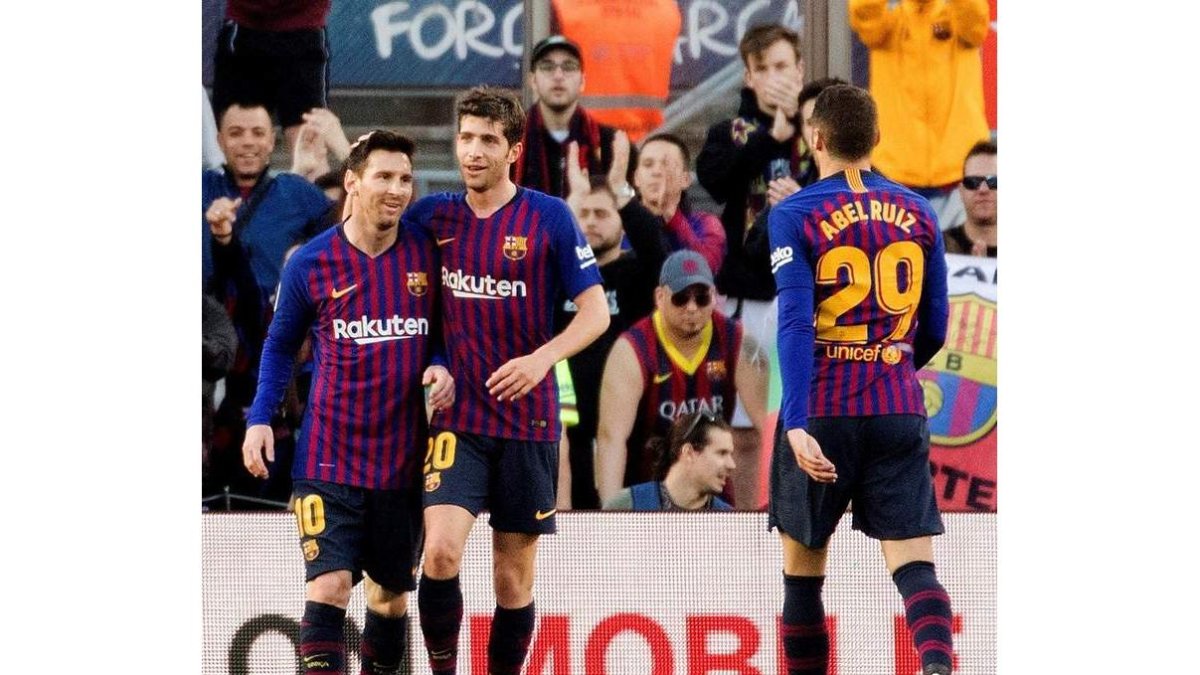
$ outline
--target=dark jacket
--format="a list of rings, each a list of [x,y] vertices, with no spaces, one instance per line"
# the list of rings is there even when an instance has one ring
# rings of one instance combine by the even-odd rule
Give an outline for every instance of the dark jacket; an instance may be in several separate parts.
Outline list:
[[[746,248],[755,218],[767,206],[766,195],[768,182],[777,177],[802,175],[807,152],[799,131],[798,120],[794,121],[797,131],[789,141],[781,144],[769,135],[773,119],[759,110],[752,90],[743,88],[737,117],[719,122],[709,128],[705,143],[697,159],[696,168],[700,183],[718,203],[724,204],[721,220],[726,232],[727,255],[715,279],[718,290],[725,295],[760,300],[771,300],[775,294],[775,285],[770,271],[769,252],[765,244],[765,232],[752,234],[762,238],[762,244]]]

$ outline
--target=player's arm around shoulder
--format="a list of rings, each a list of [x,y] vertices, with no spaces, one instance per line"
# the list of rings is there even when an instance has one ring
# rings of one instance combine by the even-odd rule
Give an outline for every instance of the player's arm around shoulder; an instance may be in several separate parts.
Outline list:
[[[616,340],[606,360],[600,390],[595,468],[596,487],[602,503],[613,497],[623,486],[627,456],[626,443],[633,430],[637,414],[638,404],[644,392],[644,377],[635,352],[628,338],[622,336]]]

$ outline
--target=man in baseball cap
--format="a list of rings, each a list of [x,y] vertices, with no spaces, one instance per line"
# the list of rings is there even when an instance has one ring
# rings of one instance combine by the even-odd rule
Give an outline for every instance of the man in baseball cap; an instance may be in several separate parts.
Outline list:
[[[660,479],[655,473],[656,458],[646,451],[647,443],[655,437],[665,437],[674,418],[699,411],[713,414],[729,422],[740,396],[756,428],[761,428],[767,397],[767,365],[738,323],[714,311],[716,303],[713,274],[704,256],[688,248],[673,253],[664,261],[654,295],[656,311],[635,324],[615,342],[608,356],[602,380],[596,454],[596,481],[601,502],[609,500],[625,486]],[[757,508],[753,470],[741,481],[736,474],[732,486],[727,484],[726,499],[743,508]],[[750,449],[754,456],[736,457],[737,464],[757,468],[757,451]]]
[[[530,68],[527,82],[537,102],[529,108],[523,140],[523,150],[513,165],[512,180],[519,185],[566,199],[569,191],[566,162],[571,143],[577,144],[579,164],[592,176],[606,176],[613,164],[613,140],[618,131],[595,121],[579,103],[585,85],[582,52],[578,44],[562,35],[554,34],[538,42],[530,52]],[[615,188],[626,201],[633,196],[633,188],[628,182],[636,165],[636,154],[631,150],[624,182]]]

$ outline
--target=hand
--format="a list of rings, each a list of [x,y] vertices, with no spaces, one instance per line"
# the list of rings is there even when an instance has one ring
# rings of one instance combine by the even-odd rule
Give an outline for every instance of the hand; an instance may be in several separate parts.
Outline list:
[[[985,241],[981,239],[973,239],[970,254],[971,256],[986,257],[988,254],[988,247]]]
[[[242,449],[244,464],[250,474],[256,477],[265,479],[269,476],[267,468],[263,461],[263,449],[268,462],[273,462],[275,458],[274,451],[274,439],[272,427],[267,424],[255,424],[247,428]]]
[[[432,410],[440,410],[449,408],[455,400],[455,394],[454,379],[444,366],[434,365],[429,367],[423,372],[422,385],[429,386],[428,395],[428,403]]]
[[[785,116],[790,119],[796,116],[799,106],[798,97],[803,85],[799,78],[785,77],[783,78],[773,78],[766,83],[765,91],[768,101],[778,110],[782,110]]]
[[[641,192],[642,203],[650,212],[665,219],[667,218],[667,214],[665,210],[667,189],[665,177],[664,179],[653,179],[648,181],[644,184],[644,188]]]
[[[236,220],[236,212],[242,202],[241,196],[234,200],[224,197],[219,197],[211,203],[205,214],[205,218],[210,227],[210,231],[219,244],[226,245],[232,240],[233,230],[233,225]]]
[[[301,176],[311,181],[329,171],[328,156],[328,151],[320,130],[312,125],[306,123],[301,126],[296,139],[296,143],[293,153],[291,172]]]
[[[553,363],[545,363],[535,353],[509,360],[494,372],[485,383],[491,395],[496,396],[499,401],[514,400],[525,395],[543,379]]]
[[[772,180],[768,186],[767,197],[769,205],[773,207],[780,201],[786,197],[799,191],[801,188],[797,182],[789,176]]]
[[[577,142],[573,141],[568,144],[567,171],[568,189],[567,203],[578,218],[578,212],[583,199],[590,193],[590,180],[587,168],[581,166],[579,160],[579,150]]]
[[[796,132],[796,127],[792,123],[782,107],[776,107],[772,126],[769,132],[772,138],[781,143],[785,142],[792,138]]]
[[[621,130],[617,130],[614,134],[612,145],[613,158],[607,178],[609,187],[615,193],[619,193],[619,189],[626,184],[630,153],[630,143],[627,134]]]
[[[314,108],[302,115],[305,125],[316,130],[323,140],[325,145],[339,161],[344,160],[350,152],[350,146],[345,133],[339,119],[331,110],[324,108]]]
[[[837,481],[836,467],[825,457],[818,442],[803,429],[796,428],[787,431],[787,437],[800,468],[806,472],[814,481],[822,483],[831,483]]]

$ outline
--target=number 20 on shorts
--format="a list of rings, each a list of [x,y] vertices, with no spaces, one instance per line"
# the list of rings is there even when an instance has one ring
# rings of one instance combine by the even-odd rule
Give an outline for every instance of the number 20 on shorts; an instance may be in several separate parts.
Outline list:
[[[424,462],[423,472],[427,474],[433,471],[440,471],[448,469],[454,464],[457,440],[456,436],[452,432],[444,431],[428,439],[428,448]]]

